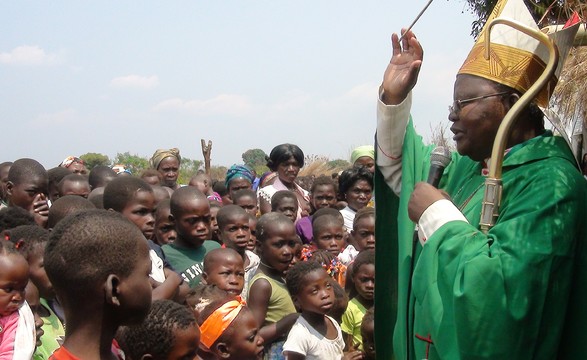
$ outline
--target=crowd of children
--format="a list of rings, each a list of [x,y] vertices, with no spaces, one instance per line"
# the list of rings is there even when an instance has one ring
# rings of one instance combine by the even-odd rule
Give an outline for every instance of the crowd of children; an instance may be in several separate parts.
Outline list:
[[[281,144],[273,150],[267,165],[276,172],[259,177],[245,165],[233,165],[224,179],[212,179],[206,173],[197,173],[186,186],[176,183],[181,158],[177,149],[157,150],[150,161],[152,168],[137,176],[117,167],[97,166],[89,170],[78,157],[67,157],[58,167],[47,170],[37,161],[26,158],[0,164],[0,331],[0,359],[14,359],[374,359],[374,281],[375,215],[371,200],[373,147],[362,147],[353,153],[354,167],[343,172],[338,180],[330,176],[319,176],[304,188],[294,182],[303,163],[303,152],[293,144]]]

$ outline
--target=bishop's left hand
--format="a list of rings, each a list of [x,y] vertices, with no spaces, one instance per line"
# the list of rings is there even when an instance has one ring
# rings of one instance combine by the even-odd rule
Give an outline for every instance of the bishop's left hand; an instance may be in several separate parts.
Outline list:
[[[447,193],[434,187],[426,182],[420,182],[415,185],[415,187],[410,197],[408,208],[408,213],[411,220],[417,223],[425,210],[436,201],[444,199],[450,199]]]

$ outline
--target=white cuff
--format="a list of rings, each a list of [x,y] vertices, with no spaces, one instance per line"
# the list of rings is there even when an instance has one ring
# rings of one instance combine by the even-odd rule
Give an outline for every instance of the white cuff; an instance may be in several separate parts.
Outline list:
[[[428,238],[443,225],[451,221],[463,221],[468,223],[467,219],[464,216],[452,202],[446,199],[442,199],[435,202],[424,211],[418,222],[418,233],[420,242],[423,247]]]

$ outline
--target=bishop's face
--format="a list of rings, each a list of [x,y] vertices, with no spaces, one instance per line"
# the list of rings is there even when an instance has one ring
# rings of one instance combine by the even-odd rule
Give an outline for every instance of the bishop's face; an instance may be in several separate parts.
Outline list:
[[[494,139],[502,120],[509,109],[508,100],[508,94],[499,89],[494,82],[472,75],[458,75],[455,82],[453,98],[454,102],[448,118],[453,123],[450,129],[454,134],[453,139],[456,143],[457,151],[462,155],[467,156],[476,161],[481,161],[490,157]],[[458,101],[463,101],[459,105]]]

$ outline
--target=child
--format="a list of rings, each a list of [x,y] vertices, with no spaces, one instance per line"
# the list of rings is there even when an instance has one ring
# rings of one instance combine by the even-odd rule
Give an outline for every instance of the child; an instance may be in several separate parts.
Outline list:
[[[106,209],[110,209],[120,213],[138,227],[141,231],[146,239],[150,239],[154,233],[154,219],[153,214],[155,209],[154,202],[154,195],[150,186],[141,179],[130,176],[118,177],[110,182],[106,187],[104,191],[104,205]],[[173,299],[178,293],[179,287],[182,282],[181,278],[173,270],[167,261],[160,247],[151,240],[146,241],[150,249],[149,253],[152,263],[152,270],[150,276],[155,282],[152,294],[155,300],[160,299]]]
[[[336,184],[332,178],[327,176],[322,175],[315,179],[311,188],[309,197],[312,214],[316,213],[319,210],[325,208],[334,208],[336,204],[336,200],[337,188]],[[304,244],[308,244],[312,242],[313,237],[312,228],[312,215],[304,217],[297,221],[296,226],[296,231]]]
[[[35,309],[41,320],[43,335],[37,339],[42,343],[35,349],[35,359],[48,359],[51,354],[59,347],[63,339],[65,332],[62,321],[64,317],[61,305],[56,300],[55,293],[44,267],[44,253],[49,236],[49,231],[36,225],[20,226],[5,232],[4,236],[13,243],[18,250],[25,258],[29,265],[29,271],[30,281],[40,298]],[[53,309],[54,308],[60,313],[61,319]],[[76,196],[70,196],[75,198],[84,199]],[[33,303],[28,302],[32,309]],[[62,200],[68,198],[68,196],[59,199]]]
[[[48,217],[47,225],[47,229],[51,229],[55,227],[57,223],[68,215],[81,211],[90,209],[94,209],[95,207],[90,201],[80,196],[72,195],[65,195],[65,196],[58,198],[52,205],[49,210]]]
[[[353,229],[350,234],[351,245],[350,243],[339,256],[339,259],[347,266],[352,262],[359,253],[361,251],[375,248],[375,209],[370,207],[365,207],[357,212],[353,221]]]
[[[4,208],[8,205],[6,194],[6,185],[8,181],[8,174],[9,170],[12,165],[12,162],[4,162],[0,163],[0,210]]]
[[[375,360],[375,353],[376,355],[374,336],[374,306],[368,309],[363,318],[361,326],[361,335],[363,343],[363,347],[365,356],[364,359],[369,360]]]
[[[357,256],[349,273],[352,279],[352,287],[349,297],[351,298],[346,311],[343,316],[341,325],[342,330],[345,334],[345,338],[348,348],[354,348],[363,349],[362,339],[360,331],[362,319],[368,308],[373,307],[374,296],[375,274],[375,255],[374,250],[364,250]]]
[[[155,199],[155,207],[157,207],[160,202],[164,200],[169,200],[171,196],[167,189],[169,189],[168,187],[164,187],[160,185],[150,185],[153,190],[154,195]]]
[[[184,306],[169,300],[154,301],[145,320],[137,325],[121,327],[117,333],[116,338],[127,360],[156,359],[192,359],[196,358],[200,337],[200,332],[195,318],[191,311]]]
[[[296,234],[294,225],[291,220],[281,213],[267,213],[260,218],[257,225],[257,248],[261,261],[256,273],[250,282],[248,304],[257,321],[261,325],[260,334],[265,341],[265,347],[266,357],[272,358],[282,358],[282,347],[286,336],[297,317],[296,309],[285,285],[284,277],[291,264],[299,239]]]
[[[48,182],[48,198],[50,203],[55,202],[59,197],[58,183],[66,176],[72,174],[68,169],[61,167],[55,167],[47,170]]]
[[[206,196],[208,200],[210,200],[222,202],[222,199],[220,195],[212,189],[212,181],[211,176],[205,173],[201,172],[191,177],[189,182],[189,186],[194,186]]]
[[[49,207],[47,200],[48,188],[48,178],[46,170],[40,163],[32,159],[24,158],[15,161],[8,172],[7,193],[9,206],[20,207],[30,212],[34,217],[36,223],[43,227],[47,226],[46,225]]]
[[[325,215],[314,219],[312,223],[313,231],[313,242],[317,249],[322,249],[327,250],[333,254],[336,258],[340,254],[345,244],[345,233],[343,224],[340,220],[340,218],[332,215]]]
[[[251,234],[251,236],[249,242],[247,246],[247,250],[254,252],[256,251],[256,243],[257,239],[256,236],[257,218],[256,216],[249,214],[249,226]]]
[[[251,189],[243,189],[237,191],[233,193],[232,198],[234,204],[239,206],[243,208],[246,212],[255,216],[256,216],[258,212],[257,197],[255,191]]]
[[[241,295],[245,284],[245,274],[243,258],[238,252],[230,248],[219,248],[214,249],[207,253],[204,259],[204,271],[202,275],[203,279],[207,285],[214,285],[234,296]]]
[[[167,199],[160,202],[156,208],[155,217],[155,231],[154,240],[158,245],[162,246],[166,244],[171,243],[177,239],[177,233],[175,227],[175,223],[171,215],[170,208],[170,199]]]
[[[342,317],[348,306],[349,299],[347,294],[345,290],[335,279],[331,279],[331,285],[333,289],[334,293],[334,302],[332,307],[327,314],[337,321],[339,325],[342,321]]]
[[[217,214],[220,209],[223,205],[219,201],[209,200],[210,208],[210,216],[211,214],[210,227],[211,235],[210,239],[214,240],[220,244],[222,244],[222,243],[219,239],[218,235],[218,231]]]
[[[88,181],[92,190],[94,190],[101,187],[105,187],[109,182],[116,178],[116,174],[110,167],[103,165],[98,165],[91,169],[88,177]]]
[[[271,212],[278,212],[283,214],[295,223],[297,217],[298,207],[298,202],[296,194],[291,191],[287,190],[278,190],[271,198]]]
[[[200,289],[199,294],[195,295],[193,300],[197,305],[196,317],[200,326],[201,336],[199,353],[203,359],[222,359],[257,360],[262,358],[263,352],[263,339],[259,334],[258,325],[250,309],[237,297],[231,296],[219,290]]]
[[[163,178],[160,172],[154,169],[147,169],[142,172],[141,171],[140,178],[142,179],[150,185],[152,186],[161,185]]]
[[[114,359],[111,349],[112,340],[117,329],[121,325],[136,323],[142,321],[147,314],[151,303],[151,285],[149,279],[151,268],[149,249],[141,233],[136,226],[116,212],[103,210],[88,210],[65,218],[54,229],[49,239],[45,252],[45,268],[56,293],[64,307],[67,324],[65,339],[62,347],[51,356],[51,360],[72,359]]]
[[[301,310],[301,315],[291,329],[283,348],[283,352],[287,359],[304,359],[337,360],[342,358],[347,359],[360,359],[363,355],[357,351],[345,355],[343,351],[345,346],[340,327],[336,321],[326,314],[333,308],[334,298],[334,293],[329,276],[319,263],[312,261],[298,263],[288,271],[286,279],[287,287],[295,303]]]
[[[0,210],[0,231],[2,231],[16,227],[22,225],[34,225],[35,221],[33,215],[27,211],[21,208],[17,207],[7,207]]]
[[[35,323],[33,315],[28,305],[25,301],[25,291],[29,278],[29,267],[27,262],[22,255],[18,253],[13,244],[7,241],[0,241],[0,326],[1,330],[0,345],[0,357],[6,359],[31,359],[33,353],[35,348]]]
[[[226,247],[231,248],[238,252],[243,259],[245,275],[244,280],[244,288],[242,296],[246,301],[247,297],[248,284],[255,273],[259,264],[260,260],[258,256],[252,252],[246,249],[250,239],[249,215],[242,207],[235,205],[228,205],[223,207],[219,210],[217,218],[219,230],[219,237]]]
[[[167,258],[171,264],[181,275],[191,288],[195,287],[199,284],[203,270],[203,263],[204,257],[208,251],[221,247],[218,243],[210,240],[210,222],[211,220],[210,207],[205,195],[193,187],[187,186],[175,190],[171,198],[170,205],[171,214],[175,222],[177,234],[176,240],[172,243],[164,245],[162,248]]]
[[[69,174],[60,181],[57,186],[60,197],[67,195],[75,195],[80,196],[87,199],[88,196],[91,191],[90,185],[87,177],[82,175],[76,174]]]

